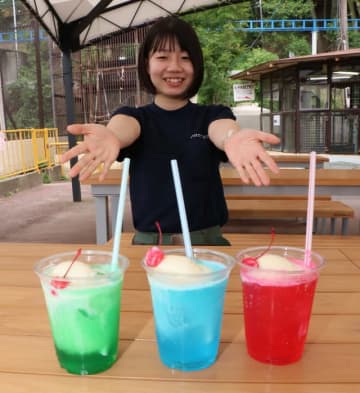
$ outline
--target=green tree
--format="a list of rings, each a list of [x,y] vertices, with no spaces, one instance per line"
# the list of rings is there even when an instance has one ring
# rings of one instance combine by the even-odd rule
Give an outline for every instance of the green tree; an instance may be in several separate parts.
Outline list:
[[[13,4],[12,0],[0,0],[0,32],[10,32],[14,30],[14,21],[13,8]],[[16,17],[17,23],[17,27],[20,28],[28,26],[31,20],[31,16],[29,12],[23,3],[19,0],[15,0]]]
[[[203,85],[199,92],[198,99],[199,103],[223,103],[229,105],[233,104],[232,86],[233,82],[229,79],[230,71],[235,70],[244,70],[249,64],[254,65],[276,58],[288,57],[289,53],[296,55],[303,55],[311,53],[309,41],[310,36],[303,33],[274,33],[256,34],[238,30],[236,21],[256,18],[254,12],[258,9],[250,1],[194,14],[185,17],[194,27],[198,34],[203,48],[205,63],[205,76]],[[311,0],[267,0],[262,3],[261,15],[265,19],[286,19],[311,18],[314,5]],[[259,48],[264,49],[259,52]]]
[[[35,53],[32,46],[27,45],[26,62],[19,69],[17,80],[8,86],[6,95],[7,107],[15,124],[12,125],[18,128],[22,128],[39,127],[38,108],[38,101],[37,96],[38,88],[42,88],[44,105],[45,121],[45,127],[53,127],[51,90],[49,69],[46,65],[48,64],[48,51],[47,42],[41,42],[42,82],[42,86],[37,86],[36,76]],[[10,119],[7,119],[9,123],[10,125]]]
[[[204,81],[198,95],[198,102],[203,103],[221,103],[231,105],[233,101],[231,87],[232,83],[229,78],[230,72],[236,63],[239,56],[246,48],[244,45],[245,33],[238,31],[234,28],[233,19],[248,18],[250,14],[249,2],[234,5],[221,7],[212,10],[201,12],[187,16],[185,19],[191,23],[197,32],[203,49],[205,65],[205,72]]]
[[[288,57],[290,53],[296,56],[310,54],[311,50],[309,40],[310,34],[291,32],[273,32],[262,34],[260,42],[262,47],[267,50],[274,53],[280,57],[278,58],[284,58]],[[309,0],[269,0],[262,2],[262,13],[263,19],[281,20],[285,19],[311,19],[314,7],[313,1]]]

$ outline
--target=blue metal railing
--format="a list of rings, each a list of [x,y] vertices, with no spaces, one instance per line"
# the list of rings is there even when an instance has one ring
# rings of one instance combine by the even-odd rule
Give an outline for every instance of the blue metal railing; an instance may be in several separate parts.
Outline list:
[[[0,32],[0,44],[5,43],[26,42],[30,42],[34,40],[34,31],[30,30],[20,30],[15,33],[14,31],[8,32]],[[40,41],[41,40],[45,40],[48,38],[46,33],[45,31],[40,29],[39,34]]]
[[[262,20],[236,20],[233,22],[237,30],[241,30],[253,32],[280,31],[297,31],[301,32],[308,31],[319,31],[340,30],[340,23],[339,19],[300,19],[278,20],[268,20],[264,19]],[[360,19],[348,19],[348,30],[360,30]]]
[[[233,21],[236,30],[252,32],[289,31],[296,31],[300,32],[311,31],[319,31],[340,30],[340,20],[335,18],[333,19],[285,19],[277,20],[273,19],[251,20],[237,20]],[[0,43],[30,42],[34,40],[34,31],[30,30],[19,30],[15,35],[15,31],[7,32],[0,32]],[[360,30],[360,19],[348,19],[348,30]],[[40,28],[40,40],[45,40],[48,38],[46,32]]]

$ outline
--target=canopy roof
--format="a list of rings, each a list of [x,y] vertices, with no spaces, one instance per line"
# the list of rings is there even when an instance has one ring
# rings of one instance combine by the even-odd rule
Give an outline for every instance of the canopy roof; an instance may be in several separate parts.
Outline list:
[[[310,63],[325,62],[331,60],[338,62],[339,61],[360,57],[360,49],[357,48],[339,51],[325,52],[313,55],[307,55],[303,56],[286,58],[282,59],[269,61],[252,67],[231,76],[231,79],[251,80],[255,81],[260,80],[262,76],[277,71],[304,63]]]
[[[175,14],[179,15],[207,9],[218,6],[241,2],[245,0],[100,0],[21,0],[40,22],[43,27],[62,50],[76,51],[109,35],[143,26],[152,22],[160,17]]]

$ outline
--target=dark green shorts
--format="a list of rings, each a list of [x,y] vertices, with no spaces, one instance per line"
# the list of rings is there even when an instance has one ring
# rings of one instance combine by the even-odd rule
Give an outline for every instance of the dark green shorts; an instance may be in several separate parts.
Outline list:
[[[223,237],[219,226],[215,226],[203,230],[195,231],[190,232],[191,241],[192,245],[227,246],[231,245],[227,239]],[[159,237],[158,233],[152,232],[142,232],[136,231],[132,241],[133,244],[146,245],[159,245]],[[171,233],[162,233],[162,245],[183,245],[183,239],[181,234]]]

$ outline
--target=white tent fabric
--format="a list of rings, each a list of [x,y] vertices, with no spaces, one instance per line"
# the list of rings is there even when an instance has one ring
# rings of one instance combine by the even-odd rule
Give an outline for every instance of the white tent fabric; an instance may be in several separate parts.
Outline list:
[[[107,36],[148,24],[160,17],[172,14],[184,14],[223,5],[240,2],[239,0],[232,1],[228,0],[104,0],[100,1],[96,0],[21,0],[36,17],[44,28],[61,49],[75,51]]]

